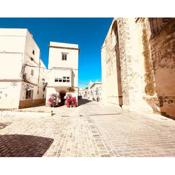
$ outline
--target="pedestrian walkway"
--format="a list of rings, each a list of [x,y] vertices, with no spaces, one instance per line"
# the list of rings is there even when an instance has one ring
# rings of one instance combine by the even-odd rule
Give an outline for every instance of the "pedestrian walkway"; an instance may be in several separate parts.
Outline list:
[[[10,116],[0,118],[0,156],[55,156],[60,157],[68,156],[75,157],[79,156],[92,157],[141,156],[175,156],[175,121],[158,115],[144,115],[122,111],[114,106],[105,106],[97,102],[89,102],[79,106],[78,108],[67,108],[64,106],[58,108],[36,107],[39,109],[46,110],[47,108],[48,115],[41,116],[37,115],[37,118],[31,111],[31,116],[25,116],[25,111],[23,115],[10,117]],[[50,115],[49,110],[53,110],[54,115]],[[36,112],[36,108],[32,109]]]

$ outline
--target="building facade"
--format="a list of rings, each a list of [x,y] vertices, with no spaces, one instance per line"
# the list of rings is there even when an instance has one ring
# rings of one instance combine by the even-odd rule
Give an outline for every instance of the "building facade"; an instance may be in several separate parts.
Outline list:
[[[77,98],[78,101],[78,63],[79,49],[77,44],[71,44],[54,42],[50,42],[49,49],[49,63],[47,77],[47,84],[46,103],[47,105],[49,97],[53,94],[59,94],[62,101],[64,101],[66,93],[67,94],[71,94]]]
[[[84,88],[80,88],[79,91],[79,97],[80,95],[82,99],[88,99],[88,87]]]
[[[175,116],[175,55],[174,51],[175,47],[175,31],[174,27],[175,23],[175,19],[171,18],[118,18],[113,20],[105,40],[102,47],[102,81],[103,85],[102,98],[105,103],[112,103],[120,106],[125,109],[133,111],[155,111],[168,116]]]
[[[92,100],[97,101],[101,101],[102,95],[102,83],[100,82],[94,82],[90,81],[88,85],[88,87],[79,89],[79,96],[80,96],[84,99]]]
[[[45,85],[44,81],[45,71],[46,67],[45,66],[40,58],[40,50],[32,36],[27,29],[0,29],[0,62],[1,60],[0,69],[0,109],[14,109],[33,106],[44,104],[45,100]]]
[[[87,91],[88,98],[89,100],[100,101],[101,100],[102,90],[102,83],[100,82],[90,82],[88,86],[88,93]]]

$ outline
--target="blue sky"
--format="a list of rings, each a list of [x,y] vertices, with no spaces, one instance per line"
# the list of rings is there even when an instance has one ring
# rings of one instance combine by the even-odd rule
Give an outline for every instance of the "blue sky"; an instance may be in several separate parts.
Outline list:
[[[82,87],[86,86],[90,80],[94,81],[101,80],[101,47],[106,35],[112,21],[112,18],[0,18],[0,28],[28,28],[31,33],[32,33],[35,40],[40,48],[41,53],[41,57],[46,66],[48,66],[48,46],[50,41],[63,42],[70,43],[74,43],[78,44],[80,49],[79,62],[79,86]]]

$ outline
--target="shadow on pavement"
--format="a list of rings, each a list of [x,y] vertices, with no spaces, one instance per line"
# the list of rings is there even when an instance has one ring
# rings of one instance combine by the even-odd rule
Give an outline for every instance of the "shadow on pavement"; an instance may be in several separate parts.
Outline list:
[[[90,102],[90,100],[86,99],[79,99],[78,104],[80,106]]]
[[[0,135],[0,157],[39,157],[43,156],[45,152],[46,152],[53,142],[53,139],[49,138],[35,136],[27,135]]]

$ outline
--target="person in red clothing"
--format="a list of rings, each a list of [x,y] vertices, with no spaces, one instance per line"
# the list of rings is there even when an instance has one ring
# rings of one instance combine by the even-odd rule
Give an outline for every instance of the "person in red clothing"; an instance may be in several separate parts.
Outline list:
[[[48,100],[48,104],[52,107],[54,107],[59,106],[60,100],[60,98],[58,94],[51,94]]]
[[[69,107],[77,107],[77,100],[75,96],[73,95],[75,94],[67,94],[66,99],[66,106]]]
[[[72,97],[72,105],[75,107],[77,107],[77,102],[76,97]]]
[[[67,94],[66,97],[66,106],[69,107],[71,106],[71,98],[72,98],[71,94]]]

